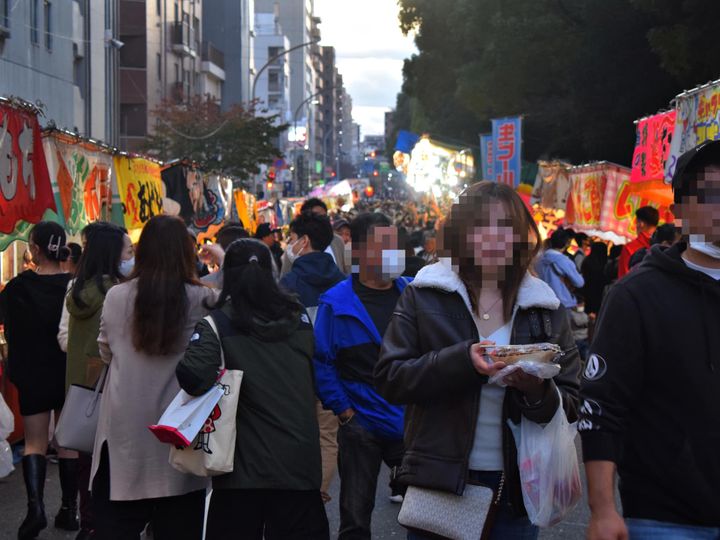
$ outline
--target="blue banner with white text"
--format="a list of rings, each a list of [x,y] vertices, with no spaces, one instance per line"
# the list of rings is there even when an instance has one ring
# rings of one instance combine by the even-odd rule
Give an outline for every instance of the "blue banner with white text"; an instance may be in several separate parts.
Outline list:
[[[499,183],[503,183],[516,188],[520,184],[522,170],[521,149],[521,135],[522,117],[517,116],[492,120],[492,148],[494,156],[494,180]]]
[[[481,179],[486,180],[494,180],[495,176],[495,167],[493,149],[492,134],[480,134],[481,158]]]

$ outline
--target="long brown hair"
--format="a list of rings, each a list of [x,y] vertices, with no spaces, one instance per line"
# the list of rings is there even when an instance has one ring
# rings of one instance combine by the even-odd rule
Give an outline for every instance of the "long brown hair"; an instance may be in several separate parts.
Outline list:
[[[503,314],[505,321],[509,321],[522,282],[533,260],[539,251],[540,234],[536,224],[519,195],[509,186],[488,181],[482,181],[467,188],[453,205],[443,226],[438,249],[441,255],[452,259],[452,264],[458,266],[460,276],[470,290],[482,275],[482,267],[478,268],[475,263],[473,249],[467,240],[467,231],[474,226],[489,226],[490,210],[491,205],[500,203],[506,211],[508,222],[519,239],[513,246],[512,265],[505,270],[505,279],[500,282],[503,300]],[[476,297],[469,290],[473,308],[476,309]]]
[[[137,349],[150,355],[167,355],[186,345],[178,343],[184,329],[188,315],[188,300],[185,284],[201,285],[196,276],[195,255],[195,247],[183,221],[177,217],[165,216],[157,216],[150,219],[143,229],[135,254],[135,265],[131,278],[137,278],[137,296],[135,300],[132,331],[133,343]]]

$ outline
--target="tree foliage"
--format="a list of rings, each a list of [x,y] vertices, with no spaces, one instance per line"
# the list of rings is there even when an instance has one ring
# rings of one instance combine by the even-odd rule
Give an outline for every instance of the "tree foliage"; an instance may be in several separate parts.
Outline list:
[[[490,118],[523,114],[525,159],[560,157],[579,162],[600,158],[629,164],[633,148],[635,119],[668,107],[669,102],[678,92],[720,76],[720,41],[715,38],[720,12],[720,3],[712,0],[442,0],[399,0],[401,30],[414,33],[419,53],[404,62],[404,87],[398,98],[396,128],[430,132],[435,136],[462,140],[477,146],[478,134],[490,130]]]
[[[177,158],[196,161],[202,169],[245,179],[260,172],[259,165],[272,163],[275,159],[282,156],[276,144],[280,136],[287,129],[287,125],[277,125],[277,116],[256,116],[254,108],[247,109],[237,105],[226,111],[222,111],[215,101],[208,97],[196,96],[187,103],[164,102],[152,113],[155,120],[155,131],[147,138],[145,151],[165,161]]]

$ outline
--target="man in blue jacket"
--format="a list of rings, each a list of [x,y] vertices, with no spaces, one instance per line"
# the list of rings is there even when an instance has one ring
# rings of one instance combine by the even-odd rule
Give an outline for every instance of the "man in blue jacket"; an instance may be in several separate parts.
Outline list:
[[[320,295],[347,277],[338,268],[331,255],[325,252],[333,240],[334,234],[331,223],[327,216],[309,212],[303,212],[290,223],[290,240],[286,251],[286,255],[293,267],[280,281],[281,286],[290,291],[296,293],[314,324]],[[321,494],[325,503],[331,499],[328,493],[330,484],[336,471],[338,450],[337,439],[338,423],[332,411],[325,410],[319,401],[317,407],[317,415],[320,432],[320,442],[322,462],[322,477]]]
[[[353,274],[321,296],[315,326],[316,347],[315,360],[317,391],[323,405],[337,416],[340,426],[338,434],[339,454],[338,464],[341,481],[339,540],[371,539],[371,517],[374,506],[378,475],[383,461],[390,467],[398,466],[403,456],[403,408],[390,404],[376,392],[373,382],[373,370],[379,358],[381,342],[401,293],[410,280],[399,277],[405,268],[404,251],[398,249],[397,230],[387,216],[377,213],[360,214],[351,224]]]
[[[573,261],[563,253],[570,242],[571,236],[564,229],[557,229],[549,239],[550,247],[541,256],[536,263],[535,267],[539,278],[546,282],[553,290],[564,307],[570,309],[577,305],[577,300],[570,290],[568,285],[578,289],[584,287],[584,280]]]

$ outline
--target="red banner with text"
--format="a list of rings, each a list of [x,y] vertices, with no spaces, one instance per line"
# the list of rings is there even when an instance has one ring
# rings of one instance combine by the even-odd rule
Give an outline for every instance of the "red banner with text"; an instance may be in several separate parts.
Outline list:
[[[20,221],[39,223],[47,209],[55,210],[55,203],[43,149],[39,125],[35,114],[0,104],[0,233],[8,234],[13,232]]]

